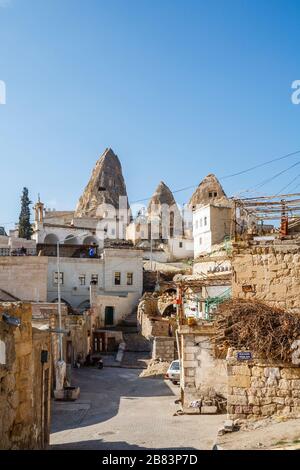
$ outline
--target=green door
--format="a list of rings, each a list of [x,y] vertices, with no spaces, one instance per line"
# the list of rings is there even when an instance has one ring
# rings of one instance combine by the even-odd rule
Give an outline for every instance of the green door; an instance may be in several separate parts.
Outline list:
[[[114,307],[110,306],[106,306],[108,307],[105,307],[105,326],[110,326],[114,324]]]

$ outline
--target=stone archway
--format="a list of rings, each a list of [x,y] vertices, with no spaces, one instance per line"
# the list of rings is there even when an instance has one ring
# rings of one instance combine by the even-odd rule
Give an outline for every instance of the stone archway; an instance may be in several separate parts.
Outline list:
[[[45,238],[44,237],[44,242],[42,243],[47,244],[51,245],[50,244],[54,245],[52,244],[57,244],[57,243],[59,240],[56,234],[54,234],[50,233],[52,234],[47,234]]]
[[[83,245],[91,245],[95,244],[97,245],[98,243],[98,239],[97,241],[96,237],[92,236],[88,236],[83,239]]]
[[[67,235],[64,241],[64,244],[76,245],[79,244],[77,237],[71,234],[69,235]]]

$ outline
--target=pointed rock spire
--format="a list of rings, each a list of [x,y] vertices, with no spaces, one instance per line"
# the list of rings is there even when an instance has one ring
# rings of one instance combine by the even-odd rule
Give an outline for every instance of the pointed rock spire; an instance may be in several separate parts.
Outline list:
[[[220,203],[224,202],[228,202],[227,197],[217,177],[213,174],[209,174],[203,179],[193,194],[189,202],[189,207],[192,208],[198,205],[204,205],[216,202]]]
[[[90,179],[83,193],[78,202],[75,212],[75,217],[96,217],[98,214],[97,210],[101,204],[109,204],[118,209],[119,207],[119,196],[127,196],[127,192],[120,161],[111,148],[107,148],[97,162],[94,168]]]
[[[157,187],[154,193],[149,202],[148,207],[149,212],[152,205],[159,205],[166,204],[170,206],[175,205],[176,205],[176,202],[172,193],[168,186],[162,181],[161,181]]]

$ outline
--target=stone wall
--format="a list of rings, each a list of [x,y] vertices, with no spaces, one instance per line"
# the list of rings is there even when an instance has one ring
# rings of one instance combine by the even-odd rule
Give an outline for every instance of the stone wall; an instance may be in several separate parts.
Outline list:
[[[274,414],[283,415],[291,413],[300,413],[300,367],[284,363],[276,363],[255,358],[250,361],[239,361],[237,358],[237,351],[229,350],[227,358],[228,384],[228,412],[231,418],[257,418],[269,416]]]
[[[260,300],[270,305],[290,310],[296,312],[300,312],[299,291],[300,293],[300,247],[295,240],[276,240],[268,242],[251,242],[247,244],[240,243],[235,245],[232,259],[233,277],[232,293],[233,297]]]
[[[0,258],[0,288],[17,298],[23,301],[42,302],[47,301],[47,272],[48,258],[46,257],[30,256],[4,256]]]
[[[195,401],[215,399],[216,395],[226,398],[227,392],[227,378],[226,361],[214,358],[213,346],[210,340],[214,332],[213,324],[205,323],[201,325],[193,326],[183,325],[179,327],[181,365],[181,385],[183,400],[183,410],[186,412],[200,412],[199,408],[197,409],[191,409],[191,403]]]
[[[175,339],[176,338],[170,337],[159,337],[157,336],[153,338],[152,357],[152,359],[156,360],[159,359],[163,361],[170,362],[177,358]]]
[[[47,350],[50,356],[50,336],[47,332],[33,331],[31,323],[31,304],[16,303],[0,303],[0,344],[1,348],[0,371],[0,449],[34,449],[43,448],[47,445],[49,437],[50,407],[50,357],[42,367],[41,360],[41,350]],[[19,327],[12,326],[3,321],[3,312],[20,319],[21,323]],[[46,387],[45,383],[45,376],[47,370],[48,380]]]

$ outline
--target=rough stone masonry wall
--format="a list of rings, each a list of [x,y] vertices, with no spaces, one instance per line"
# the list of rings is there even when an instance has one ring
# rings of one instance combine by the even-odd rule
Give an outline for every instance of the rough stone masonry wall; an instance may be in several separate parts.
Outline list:
[[[190,412],[190,406],[192,402],[205,398],[209,398],[218,394],[226,398],[227,392],[227,378],[226,361],[219,359],[215,359],[211,339],[214,333],[214,327],[209,324],[192,327],[186,325],[180,326],[179,333],[180,336],[181,360],[182,373],[181,378],[181,387],[183,391],[183,408],[185,412]]]
[[[163,361],[170,362],[174,360],[176,355],[175,342],[175,338],[169,337],[160,337],[156,336],[153,340],[152,357],[152,359],[160,359]]]
[[[40,423],[36,418],[36,414],[41,411],[41,404],[36,401],[38,383],[36,381],[41,380],[40,367],[40,355],[35,356],[33,349],[33,335],[31,321],[31,305],[20,303],[0,303],[0,340],[1,350],[0,373],[0,449],[34,449],[42,447],[41,442],[42,432]],[[3,321],[2,316],[4,312],[21,320],[20,327],[11,326]],[[35,344],[45,348],[44,336],[42,340],[36,338]],[[50,344],[50,338],[48,337],[48,348]],[[48,436],[43,436],[46,442]]]
[[[279,363],[273,363],[256,358],[250,361],[241,361],[237,360],[237,351],[229,351],[227,362],[228,382],[228,400],[227,402],[228,412],[231,418],[257,418],[269,416],[276,414],[281,415],[292,413],[300,414],[300,367],[291,364]]]
[[[253,242],[249,245],[238,244],[234,250],[232,262],[233,272],[233,278],[232,291],[233,297],[260,300],[270,305],[300,313],[300,303],[299,299],[300,287],[300,246],[293,240],[276,240],[270,243],[262,245],[262,242]]]

